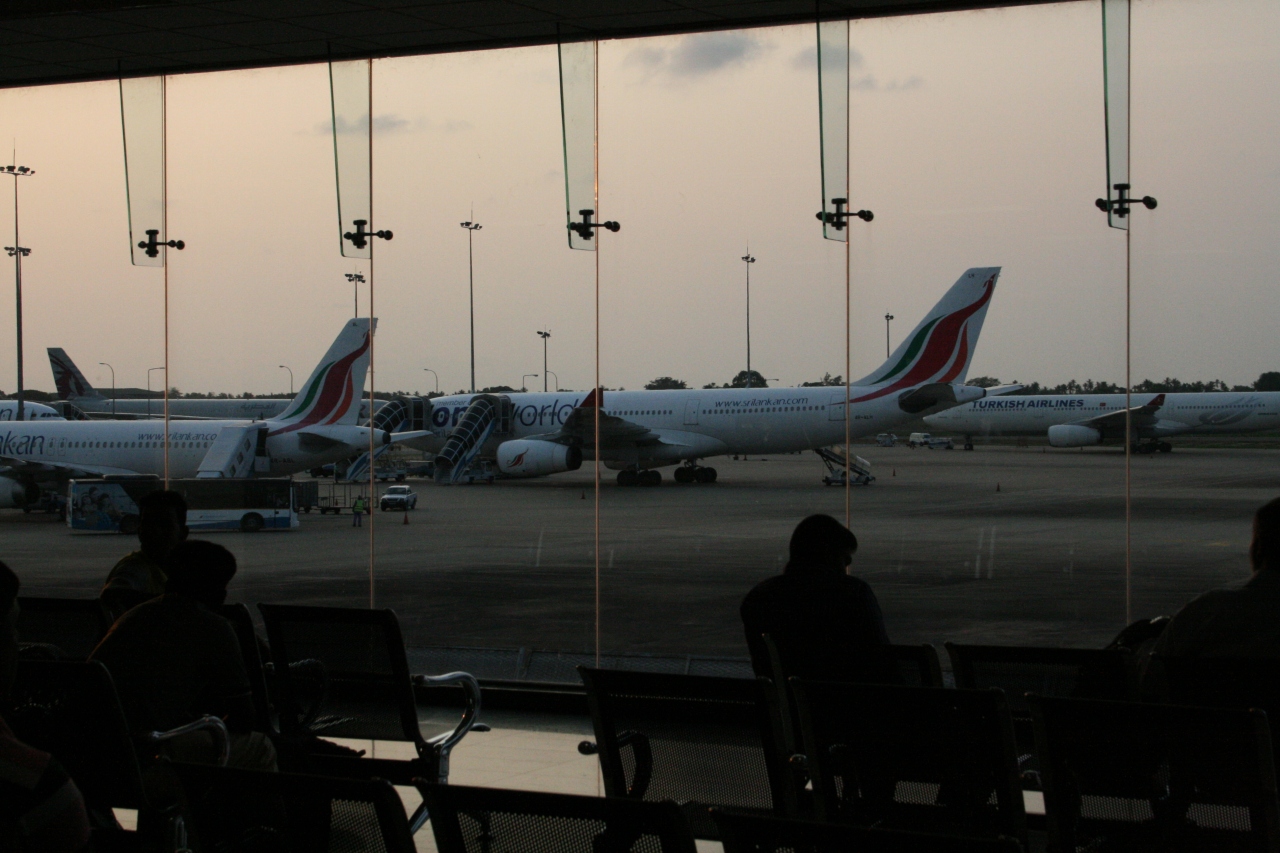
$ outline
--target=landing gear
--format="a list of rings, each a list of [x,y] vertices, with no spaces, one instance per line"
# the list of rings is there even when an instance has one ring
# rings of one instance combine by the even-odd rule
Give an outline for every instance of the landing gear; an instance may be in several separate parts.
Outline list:
[[[717,470],[712,467],[699,467],[695,469],[695,477],[697,482],[706,484],[715,483],[717,479]]]
[[[633,469],[625,469],[618,472],[617,479],[617,485],[627,487],[637,485],[638,479],[638,472]]]
[[[1156,444],[1156,449],[1162,453],[1169,453],[1172,451],[1173,447],[1168,441],[1158,441]]]
[[[690,463],[674,469],[673,477],[676,482],[684,484],[693,483],[716,483],[717,475],[716,468],[704,467]]]
[[[1149,455],[1157,452],[1162,453],[1172,453],[1173,447],[1169,442],[1161,440],[1153,440],[1145,443],[1139,443],[1135,442],[1132,446],[1132,452],[1143,455]]]
[[[974,451],[974,446],[971,436],[965,436],[965,438],[963,446],[963,450],[968,451]]]
[[[653,469],[650,469],[639,472],[638,476],[638,484],[641,486],[657,486],[661,484],[662,480],[662,474],[657,470]]]

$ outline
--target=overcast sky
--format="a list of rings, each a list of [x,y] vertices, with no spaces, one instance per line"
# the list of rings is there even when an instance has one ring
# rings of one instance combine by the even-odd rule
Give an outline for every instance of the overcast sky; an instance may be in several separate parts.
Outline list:
[[[894,345],[967,266],[1005,267],[970,374],[1024,380],[1123,379],[1123,238],[1092,205],[1105,183],[1099,5],[1083,2],[853,23],[852,176],[854,205],[875,210],[875,222],[853,226],[855,377],[872,370],[884,356],[884,313],[892,311]],[[816,79],[812,25],[600,44],[601,213],[623,227],[601,239],[603,379],[609,386],[637,387],[659,375],[722,383],[744,367],[743,253],[752,252],[752,366],[785,385],[843,371],[843,251],[821,238]],[[589,387],[592,374],[592,256],[566,249],[556,53],[546,47],[378,61],[374,67],[376,227],[394,229],[395,240],[377,249],[378,388],[431,390],[430,366],[448,391],[467,384],[467,239],[457,223],[475,214],[477,382],[514,385],[543,367],[538,328],[551,328],[550,364],[564,387]],[[1134,377],[1245,381],[1280,367],[1275,285],[1280,249],[1280,5],[1271,0],[1145,0],[1133,12],[1133,182],[1161,205],[1133,219]],[[364,266],[339,257],[326,67],[316,65],[169,79],[170,233],[189,245],[171,256],[172,383],[184,390],[270,392],[287,388],[286,363],[301,382],[351,312],[352,292],[342,275]],[[0,136],[37,175],[22,182],[22,243],[34,250],[24,267],[27,387],[52,389],[44,348],[64,346],[95,384],[110,385],[109,361],[121,386],[145,386],[147,368],[162,364],[161,272],[130,266],[118,97],[115,82],[0,91]],[[0,390],[14,387],[13,292],[0,282]],[[12,211],[1,201],[0,234],[12,234]]]

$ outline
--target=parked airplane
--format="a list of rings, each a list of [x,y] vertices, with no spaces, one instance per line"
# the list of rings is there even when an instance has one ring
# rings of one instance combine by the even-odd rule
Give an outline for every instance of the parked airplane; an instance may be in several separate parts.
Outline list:
[[[162,398],[107,398],[90,384],[63,348],[49,347],[47,351],[59,397],[73,403],[84,412],[101,417],[147,418],[163,417],[164,407]],[[249,398],[202,399],[174,398],[169,401],[170,418],[229,419],[262,420],[272,418],[282,413],[290,402],[289,398]]]
[[[598,413],[602,463],[618,472],[619,485],[657,485],[662,479],[656,468],[683,463],[675,472],[676,482],[715,481],[716,469],[699,466],[697,460],[723,455],[788,452],[822,447],[845,441],[845,408],[851,414],[850,436],[858,437],[882,431],[905,420],[984,397],[985,390],[963,384],[999,274],[999,267],[968,269],[878,370],[853,384],[846,404],[845,387],[823,387],[459,395],[433,399],[431,436],[413,443],[435,453],[436,480],[451,483],[472,478],[488,464],[509,477],[539,476],[574,470],[595,455],[595,422]]]
[[[171,424],[169,435],[169,476],[176,478],[244,477],[254,474],[287,475],[352,456],[369,447],[370,428],[356,425],[369,359],[370,319],[349,320],[285,413],[266,421],[216,420]],[[40,486],[56,486],[73,477],[120,475],[161,475],[164,470],[164,424],[156,421],[100,421],[19,421],[5,427],[0,440],[0,507],[22,506],[36,498]],[[374,442],[385,444],[424,435],[420,432],[391,433],[374,429]]]
[[[64,416],[54,408],[43,404],[24,400],[23,421],[36,420],[65,420]],[[14,421],[17,417],[17,400],[0,400],[0,421]]]
[[[1047,436],[1052,447],[1077,447],[1124,441],[1126,402],[1124,394],[1012,396],[981,400],[924,418],[932,429],[965,434],[967,448],[971,448],[972,436]],[[1132,394],[1132,440],[1138,452],[1171,452],[1172,446],[1165,438],[1188,434],[1233,434],[1280,428],[1280,392],[1207,392],[1187,393]]]

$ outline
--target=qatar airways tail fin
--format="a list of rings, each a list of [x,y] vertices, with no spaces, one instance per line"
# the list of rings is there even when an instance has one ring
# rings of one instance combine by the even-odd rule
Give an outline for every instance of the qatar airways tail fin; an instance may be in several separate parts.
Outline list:
[[[850,384],[860,387],[888,386],[879,389],[876,396],[929,383],[964,383],[1001,268],[989,267],[968,269],[904,340],[885,363],[873,373]]]
[[[102,394],[95,390],[63,349],[50,347],[47,351],[59,399],[74,400],[79,398],[102,399]]]
[[[298,427],[335,424],[352,425],[357,423],[370,357],[371,332],[376,328],[376,319],[360,318],[348,321],[329,349],[294,399],[280,416],[272,420],[277,423]]]

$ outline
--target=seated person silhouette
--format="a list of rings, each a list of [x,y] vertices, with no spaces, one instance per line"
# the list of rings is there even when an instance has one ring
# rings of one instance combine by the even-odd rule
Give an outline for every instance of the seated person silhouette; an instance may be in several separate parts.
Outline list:
[[[847,681],[900,682],[896,667],[876,650],[890,643],[875,592],[863,581],[847,573],[858,544],[855,535],[829,515],[812,515],[797,524],[790,540],[789,560],[782,574],[759,583],[745,596],[740,609],[754,671],[759,675],[774,676],[769,654],[762,635],[768,635],[778,650],[785,677]]]
[[[17,739],[4,720],[0,717],[0,850],[18,853],[70,853],[89,850],[90,832],[84,800],[79,790],[58,762],[49,754],[26,745]],[[9,567],[0,561],[0,707],[8,708],[18,660],[17,624],[19,580]]]
[[[164,562],[174,547],[187,538],[187,505],[182,495],[174,491],[157,491],[146,494],[138,503],[139,513],[138,536],[141,548],[121,558],[111,570],[100,594],[100,599],[114,621],[130,608],[164,593],[166,579]]]
[[[255,717],[250,685],[235,632],[229,622],[215,612],[225,602],[228,584],[238,568],[234,556],[219,544],[199,540],[182,542],[170,552],[164,566],[167,578],[164,594],[132,608],[117,621],[89,658],[104,663],[113,676],[130,729],[137,735],[176,728],[209,714],[224,719],[231,734],[230,765],[249,769],[276,770],[275,749],[264,733],[251,730]],[[216,763],[213,739],[207,732],[197,732],[168,741],[162,752],[174,760],[199,763]]]

